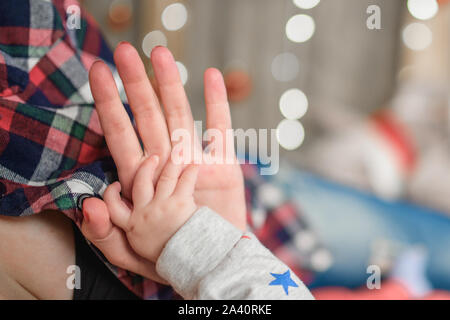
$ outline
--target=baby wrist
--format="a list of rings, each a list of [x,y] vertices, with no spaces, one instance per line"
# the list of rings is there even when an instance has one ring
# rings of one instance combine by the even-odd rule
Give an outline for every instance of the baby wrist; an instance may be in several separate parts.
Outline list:
[[[180,295],[187,299],[192,298],[195,294],[195,289],[200,280],[218,265],[239,240],[244,233],[210,209],[206,207],[202,207],[195,212],[190,218],[172,237],[166,244],[157,261],[156,265],[156,269],[159,275],[168,281]]]

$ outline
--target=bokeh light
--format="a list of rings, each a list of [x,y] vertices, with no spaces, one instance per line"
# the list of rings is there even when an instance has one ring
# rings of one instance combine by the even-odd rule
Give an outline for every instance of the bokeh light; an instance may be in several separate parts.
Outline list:
[[[161,17],[162,23],[165,28],[170,31],[175,31],[180,29],[187,23],[188,13],[186,8],[183,4],[179,3],[173,3],[165,8],[162,13]]]
[[[163,46],[167,46],[167,39],[163,32],[159,31],[160,30],[156,30],[148,33],[144,38],[142,42],[142,49],[146,56],[149,57],[153,48],[159,45]]]
[[[294,54],[287,52],[278,55],[273,59],[271,67],[272,74],[275,79],[279,81],[284,82],[290,81],[296,78],[299,72],[300,66],[297,58]]]
[[[417,19],[423,20],[427,20],[433,18],[437,13],[439,9],[439,5],[437,1],[435,0],[408,0],[407,5],[409,11],[411,15]]]
[[[308,15],[303,14],[299,14],[290,18],[287,23],[285,28],[287,38],[292,41],[296,43],[301,43],[309,40],[313,35],[315,31],[315,23],[312,17]]]
[[[320,1],[321,0],[293,0],[293,3],[298,7],[301,9],[311,9],[318,5]]]
[[[295,235],[294,240],[295,246],[299,249],[301,253],[305,253],[309,252],[313,249],[317,242],[317,240],[313,232],[306,230],[305,231],[299,232]]]
[[[176,63],[180,76],[182,82],[184,86],[188,80],[188,73],[187,69],[184,64],[178,61],[176,61]]]
[[[108,20],[109,26],[115,30],[123,31],[125,28],[129,26],[132,18],[133,10],[133,6],[131,0],[114,0],[109,7],[108,14]]]
[[[227,91],[228,98],[230,102],[239,102],[244,100],[250,96],[252,89],[252,80],[249,74],[245,70],[241,69],[231,69],[226,72],[224,76],[224,80]]]
[[[304,116],[307,111],[308,107],[308,100],[305,94],[301,90],[297,89],[290,89],[285,91],[280,98],[279,104],[280,110],[283,116],[288,119],[292,120],[299,119]]]
[[[277,139],[281,147],[287,150],[292,150],[296,149],[303,143],[305,135],[304,129],[301,123],[295,120],[283,119],[277,127]]]
[[[260,199],[263,205],[268,208],[275,208],[281,205],[285,199],[283,194],[280,189],[272,184],[268,183],[264,183],[257,189],[258,199]]]
[[[411,23],[404,28],[402,35],[403,41],[406,46],[412,50],[418,51],[423,50],[430,46],[432,42],[433,37],[432,32],[429,27],[422,23]]]
[[[330,253],[330,252],[325,249],[320,249],[312,254],[311,259],[311,264],[312,268],[316,271],[325,271],[330,268],[333,263],[333,259]]]

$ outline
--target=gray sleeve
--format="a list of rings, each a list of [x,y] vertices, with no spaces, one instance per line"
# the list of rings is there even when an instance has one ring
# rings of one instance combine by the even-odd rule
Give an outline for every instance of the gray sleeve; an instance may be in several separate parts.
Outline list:
[[[207,207],[202,207],[186,222],[168,242],[162,252],[156,264],[157,272],[171,284],[175,290],[185,299],[220,299],[224,300],[243,299],[288,299],[292,300],[307,299],[314,299],[310,292],[297,276],[283,263],[264,247],[252,233],[244,233]]]

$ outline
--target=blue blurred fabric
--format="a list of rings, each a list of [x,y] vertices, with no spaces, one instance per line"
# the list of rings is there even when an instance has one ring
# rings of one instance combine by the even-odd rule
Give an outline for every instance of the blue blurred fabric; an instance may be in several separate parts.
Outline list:
[[[283,164],[278,174],[273,176],[265,176],[266,179],[282,188],[288,196],[292,198],[302,210],[303,215],[315,230],[322,241],[332,254],[334,263],[328,270],[317,275],[310,287],[333,286],[346,286],[352,288],[364,285],[368,276],[366,270],[370,260],[371,248],[376,241],[381,240],[400,244],[406,247],[410,245],[422,245],[428,250],[428,261],[426,269],[426,274],[434,288],[450,290],[450,218],[443,213],[402,201],[390,202],[382,200],[368,193],[363,192],[329,181],[318,176],[295,168],[289,165]]]

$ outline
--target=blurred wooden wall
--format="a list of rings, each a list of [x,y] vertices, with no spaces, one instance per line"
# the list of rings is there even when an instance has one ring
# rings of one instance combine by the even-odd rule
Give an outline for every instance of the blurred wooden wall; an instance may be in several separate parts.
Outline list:
[[[288,152],[293,159],[300,157],[305,147],[321,134],[320,121],[327,117],[339,117],[343,112],[367,114],[384,105],[395,90],[400,45],[400,32],[405,1],[381,0],[322,0],[317,7],[310,10],[302,10],[296,7],[291,0],[190,0],[191,23],[186,34],[185,54],[192,81],[187,86],[197,115],[201,117],[203,110],[201,74],[206,67],[213,66],[225,70],[228,64],[237,61],[246,68],[253,80],[253,92],[249,99],[232,105],[233,124],[235,128],[275,128],[283,118],[278,107],[280,95],[287,89],[298,88],[305,92],[310,101],[308,113],[301,121],[306,129],[306,138],[303,146],[293,152]],[[312,16],[316,23],[316,31],[312,38],[304,43],[293,43],[286,38],[285,27],[287,20],[295,14],[307,14]],[[274,57],[283,52],[295,53],[300,63],[300,73],[293,81],[279,82],[271,75],[271,64]],[[379,4],[382,12],[382,30],[368,30],[366,24],[368,5]]]
[[[161,15],[164,9],[169,5],[173,3],[184,3],[187,1],[181,0],[85,0],[80,2],[97,20],[104,35],[112,49],[121,41],[127,41],[133,44],[137,48],[147,67],[150,71],[150,65],[147,58],[142,50],[142,41],[147,33],[154,30],[160,30],[164,31],[169,46],[176,59],[180,59],[183,55],[183,49],[185,36],[184,29],[177,31],[170,31],[164,30],[161,19]],[[132,12],[132,16],[128,25],[120,27],[115,27],[111,25],[109,16],[111,5],[115,3],[120,4],[120,3],[131,4]]]
[[[321,135],[321,127],[318,123],[326,118],[337,119],[343,112],[367,114],[384,105],[395,90],[401,41],[400,36],[405,1],[395,0],[322,0],[318,6],[310,10],[303,10],[296,7],[291,0],[182,0],[189,12],[188,24],[179,31],[165,31],[161,24],[161,11],[175,0],[132,0],[134,8],[132,25],[128,29],[120,32],[110,30],[105,20],[111,0],[85,0],[84,4],[99,22],[110,43],[113,47],[121,40],[131,41],[142,53],[141,42],[147,32],[157,29],[164,31],[168,39],[168,47],[174,52],[175,58],[185,64],[190,75],[186,87],[195,117],[204,120],[203,83],[203,70],[212,66],[224,71],[231,65],[237,65],[251,76],[253,90],[248,99],[231,105],[234,128],[275,128],[283,118],[278,106],[280,96],[287,89],[298,88],[305,92],[310,101],[308,113],[301,121],[306,129],[306,141],[299,151],[290,153],[293,158],[301,155],[301,151],[317,137]],[[304,43],[294,43],[288,40],[285,34],[285,24],[291,16],[301,13],[311,15],[316,23],[316,31],[312,38]],[[296,78],[288,82],[279,82],[272,77],[271,66],[274,56],[284,52],[290,52],[296,55],[300,63],[300,72]],[[368,30],[366,24],[368,5],[378,4],[382,11],[382,30]]]

